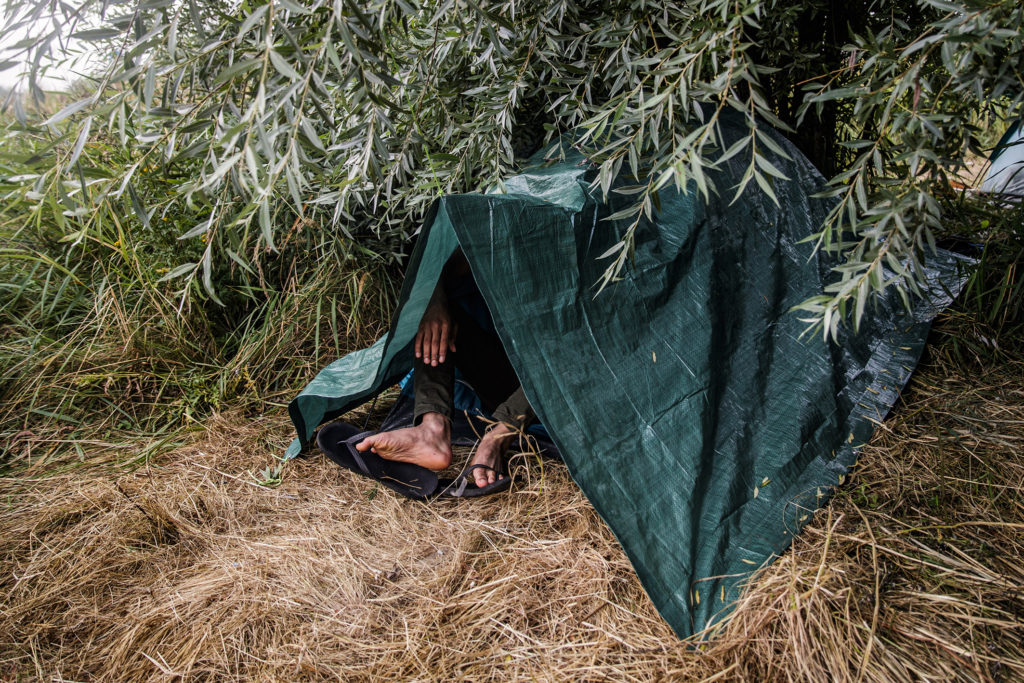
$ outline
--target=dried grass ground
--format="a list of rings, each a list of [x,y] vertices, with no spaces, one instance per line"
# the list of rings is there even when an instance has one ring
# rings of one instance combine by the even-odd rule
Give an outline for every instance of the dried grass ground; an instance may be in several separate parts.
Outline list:
[[[981,373],[933,365],[919,371],[894,414],[865,449],[856,471],[783,557],[760,573],[722,633],[703,646],[679,642],[655,612],[616,542],[559,463],[530,461],[528,483],[511,494],[480,501],[442,501],[428,505],[406,501],[326,462],[319,454],[288,465],[279,488],[257,487],[247,473],[264,468],[289,436],[282,419],[249,421],[229,414],[210,421],[197,439],[128,474],[109,467],[81,468],[33,481],[28,476],[0,480],[0,679],[9,680],[694,680],[1011,680],[1024,678],[1024,571],[1021,552],[1024,480],[1024,364],[1008,363]]]

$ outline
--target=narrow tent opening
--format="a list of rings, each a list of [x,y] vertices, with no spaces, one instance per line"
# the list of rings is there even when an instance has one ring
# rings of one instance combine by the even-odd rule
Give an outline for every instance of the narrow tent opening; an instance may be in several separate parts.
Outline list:
[[[470,446],[476,443],[488,426],[494,422],[496,409],[520,388],[521,383],[510,361],[495,327],[490,311],[474,279],[471,267],[461,249],[456,249],[445,264],[440,277],[434,287],[433,299],[443,301],[451,318],[455,333],[455,352],[448,355],[449,362],[454,365],[453,413],[451,417],[453,445]],[[399,383],[401,390],[396,402],[379,428],[380,431],[390,431],[411,426],[416,422],[416,398],[417,382],[425,384],[434,381],[431,370],[416,363]],[[557,450],[540,421],[534,420],[524,426],[524,432],[532,438],[531,448],[545,455],[557,456]]]

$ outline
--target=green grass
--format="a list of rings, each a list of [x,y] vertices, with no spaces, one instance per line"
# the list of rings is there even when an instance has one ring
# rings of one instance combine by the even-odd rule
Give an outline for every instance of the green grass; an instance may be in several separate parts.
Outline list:
[[[191,220],[186,207],[166,205],[166,220],[143,222],[135,212],[103,202],[89,217],[64,217],[60,207],[37,203],[25,186],[5,178],[47,162],[48,148],[43,132],[29,131],[0,142],[6,164],[0,173],[0,376],[0,471],[59,469],[93,460],[96,452],[119,458],[112,444],[151,443],[156,450],[178,442],[177,435],[229,406],[253,415],[281,410],[295,387],[306,382],[319,367],[382,334],[396,295],[396,274],[378,259],[353,257],[353,250],[306,225],[276,253],[265,256],[260,272],[227,266],[215,272],[222,305],[163,276],[180,262],[198,258],[190,245],[177,240],[181,224]],[[161,207],[167,181],[155,177],[140,186],[151,206]],[[124,163],[108,145],[87,146],[90,163]],[[127,461],[140,462],[137,447]]]

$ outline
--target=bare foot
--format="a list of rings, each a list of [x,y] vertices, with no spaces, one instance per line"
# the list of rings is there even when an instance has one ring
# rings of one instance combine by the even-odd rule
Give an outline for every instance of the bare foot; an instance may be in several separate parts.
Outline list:
[[[517,432],[503,423],[498,423],[485,433],[469,465],[470,466],[481,464],[493,469],[480,468],[473,470],[472,474],[476,487],[483,487],[504,477],[496,472],[501,470],[504,456]]]
[[[358,451],[371,450],[385,459],[412,463],[433,470],[443,470],[450,466],[452,457],[450,442],[450,426],[448,420],[438,413],[426,413],[419,425],[403,429],[378,433],[364,439],[355,446]]]

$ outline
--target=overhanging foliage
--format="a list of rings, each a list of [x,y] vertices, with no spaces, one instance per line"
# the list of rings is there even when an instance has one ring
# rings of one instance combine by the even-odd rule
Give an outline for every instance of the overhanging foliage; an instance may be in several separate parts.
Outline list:
[[[69,34],[113,55],[87,96],[70,104],[38,127],[31,126],[17,97],[9,99],[20,125],[53,138],[52,154],[22,161],[22,193],[37,204],[36,222],[57,222],[71,246],[98,229],[96,206],[115,206],[148,227],[170,212],[198,216],[178,237],[199,242],[201,256],[173,268],[165,277],[199,285],[217,301],[216,264],[235,264],[244,280],[295,226],[319,225],[325,240],[340,240],[367,255],[396,259],[428,204],[438,195],[497,186],[516,166],[516,152],[572,134],[598,168],[596,183],[606,192],[614,175],[626,171],[636,177],[633,206],[620,213],[622,240],[609,254],[602,287],[628,266],[636,222],[658,210],[657,191],[667,185],[737,197],[750,185],[773,195],[773,179],[782,175],[763,155],[774,146],[764,131],[768,125],[786,131],[832,177],[825,191],[836,198],[836,208],[813,240],[844,258],[826,294],[803,304],[812,319],[834,334],[841,319],[851,314],[856,322],[872,294],[892,285],[912,292],[923,273],[920,266],[943,223],[943,199],[969,151],[981,152],[975,122],[981,114],[1021,115],[1024,86],[1024,10],[1018,0],[837,3],[825,0],[705,0],[701,2],[502,2],[389,0],[244,2],[229,8],[199,0],[59,3],[11,0],[6,7],[5,33],[49,19],[46,35],[27,37],[8,57],[30,62],[29,89],[40,100],[36,78]],[[130,161],[110,168],[83,163],[83,149],[99,138],[122,147]],[[709,172],[724,160],[739,156],[748,169],[738,187],[714,187]],[[739,143],[722,148],[718,121],[729,110],[741,112],[749,132]],[[149,171],[173,180],[166,196],[145,196],[136,189],[140,174]]]

